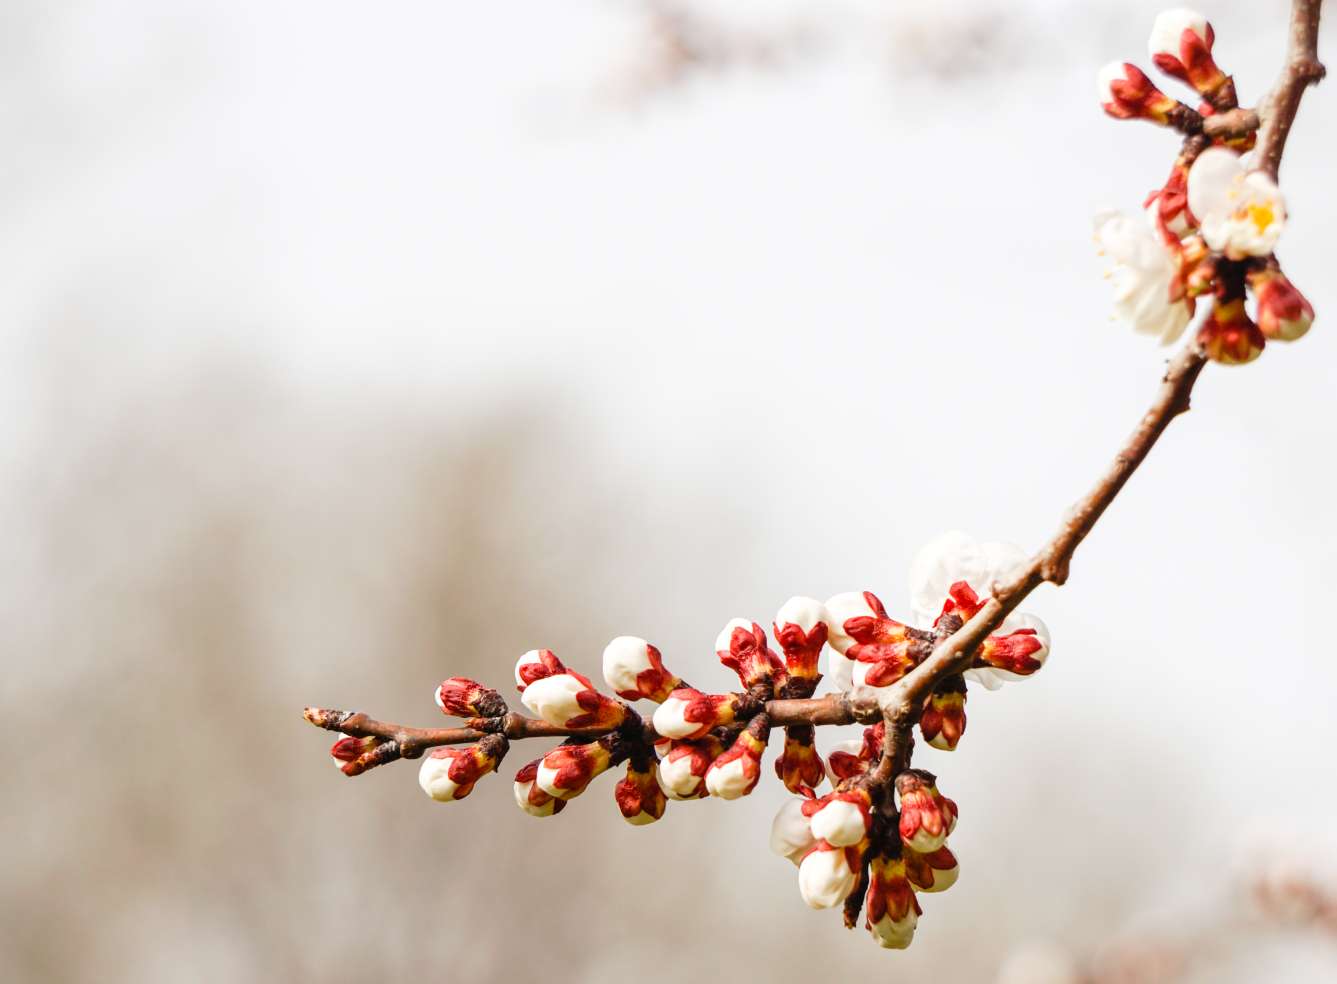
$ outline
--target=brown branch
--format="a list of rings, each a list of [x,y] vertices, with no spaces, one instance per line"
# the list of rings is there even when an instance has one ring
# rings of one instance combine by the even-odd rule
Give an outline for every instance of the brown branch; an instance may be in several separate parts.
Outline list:
[[[1293,0],[1286,60],[1276,85],[1261,107],[1263,125],[1257,145],[1255,158],[1260,169],[1276,179],[1287,138],[1297,113],[1301,99],[1308,86],[1322,79],[1327,71],[1318,58],[1318,37],[1322,0]]]
[[[884,787],[909,766],[913,741],[911,732],[932,692],[942,680],[969,668],[980,645],[1031,592],[1042,583],[1065,584],[1074,553],[1174,419],[1189,409],[1191,391],[1207,361],[1202,349],[1193,342],[1170,362],[1155,401],[1095,487],[1077,502],[1054,537],[1004,581],[992,586],[991,596],[971,619],[954,631],[940,628],[938,641],[926,659],[875,702],[834,693],[820,698],[755,699],[753,713],[764,713],[774,726],[868,724],[885,719],[886,727],[881,759],[869,779]],[[1233,109],[1201,119],[1202,132],[1209,137],[1242,136],[1263,124],[1256,149],[1260,168],[1275,176],[1305,88],[1322,78],[1325,71],[1316,54],[1321,0],[1293,0],[1288,52],[1282,75],[1260,111]],[[561,727],[511,712],[500,717],[471,719],[463,728],[423,729],[379,722],[362,713],[306,708],[305,719],[320,727],[358,737],[384,739],[376,751],[386,762],[396,757],[416,758],[430,747],[479,741],[489,734],[505,735],[506,739],[596,737],[618,730],[650,743],[659,737],[651,726],[632,715],[621,729],[576,729]]]

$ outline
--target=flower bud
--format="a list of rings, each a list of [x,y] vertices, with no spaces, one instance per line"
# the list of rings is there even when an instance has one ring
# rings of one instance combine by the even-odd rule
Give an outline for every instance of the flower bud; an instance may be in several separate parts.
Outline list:
[[[917,634],[902,623],[888,617],[882,603],[870,593],[865,593],[864,598],[869,610],[868,614],[858,614],[845,618],[842,631],[855,642],[844,653],[853,663],[851,669],[851,684],[854,689],[886,687],[896,682],[918,663],[930,650],[929,644],[918,644]]]
[[[827,600],[824,606],[826,610],[826,623],[828,631],[828,644],[837,652],[844,656],[856,641],[850,633],[846,631],[846,626],[851,620],[875,618],[886,613],[878,597],[870,592],[850,592],[837,595]]]
[[[1120,119],[1143,119],[1163,125],[1168,123],[1172,111],[1179,106],[1178,101],[1161,92],[1142,71],[1132,64],[1115,61],[1104,66],[1097,75],[1098,94],[1102,107],[1108,115]]]
[[[431,749],[423,758],[419,774],[419,785],[428,796],[440,802],[449,802],[465,798],[473,789],[476,782],[486,774],[494,770],[507,750],[508,742],[502,735],[487,735],[475,744],[456,747],[444,746]]]
[[[811,831],[814,837],[837,847],[853,846],[864,840],[871,828],[871,799],[866,790],[858,789],[842,792],[835,792],[813,802],[808,808]]]
[[[1243,298],[1224,300],[1218,298],[1209,316],[1198,332],[1198,341],[1210,359],[1225,364],[1244,364],[1252,361],[1260,355],[1265,344],[1265,336],[1247,315]]]
[[[803,858],[799,865],[799,888],[804,901],[812,908],[830,908],[841,905],[854,889],[859,881],[861,866],[861,852],[858,847],[837,847],[818,840],[815,845]]]
[[[992,669],[993,675],[1004,680],[1017,680],[1032,674],[1042,667],[1048,655],[1050,638],[1047,628],[1041,620],[1032,615],[1018,614],[1010,617],[1010,624],[1018,627],[1007,633],[990,635],[981,646],[973,663],[973,667]]]
[[[603,651],[603,672],[606,683],[623,699],[634,700],[644,697],[656,702],[663,702],[670,693],[681,685],[680,679],[663,666],[660,651],[643,639],[631,636],[621,636],[612,640]]]
[[[912,941],[921,910],[906,874],[906,867],[902,860],[879,855],[870,861],[870,880],[866,900],[866,926],[876,942],[884,948],[906,949]]]
[[[518,691],[523,692],[531,683],[549,676],[569,672],[552,650],[529,650],[520,657],[516,664],[514,674]]]
[[[824,606],[814,598],[796,597],[791,599],[778,611],[773,624],[773,634],[784,654],[787,672],[791,678],[816,682],[820,679],[819,658],[829,632],[826,622],[829,615]]]
[[[858,738],[848,739],[837,744],[829,754],[827,760],[827,776],[832,785],[837,786],[841,781],[865,773],[871,765],[879,758],[886,727],[880,722],[878,724],[864,729],[862,736]]]
[[[797,866],[816,842],[804,809],[811,800],[804,798],[792,798],[785,802],[775,816],[772,824],[769,843],[772,851]]]
[[[470,679],[462,677],[454,677],[444,681],[436,691],[435,701],[445,714],[461,718],[480,717],[500,717],[507,713],[506,704],[498,692]]]
[[[1278,268],[1270,267],[1252,271],[1248,276],[1248,284],[1254,294],[1257,307],[1257,326],[1266,338],[1285,341],[1293,341],[1303,336],[1309,329],[1314,318],[1314,311],[1311,305]]]
[[[1204,15],[1186,8],[1174,8],[1162,12],[1156,19],[1148,43],[1148,48],[1151,59],[1161,71],[1188,84],[1205,97],[1220,96],[1229,80],[1212,58],[1214,31]]]
[[[375,750],[385,739],[374,737],[352,737],[343,734],[340,739],[334,743],[330,751],[334,763],[345,775],[354,776],[379,763],[371,761]]]
[[[628,764],[626,777],[618,782],[614,789],[614,797],[624,818],[633,825],[646,825],[663,817],[666,806],[666,799],[658,781],[656,763],[650,762],[646,771],[638,771],[632,763]]]
[[[730,724],[735,720],[738,698],[735,694],[708,695],[689,687],[675,689],[655,711],[652,719],[654,728],[660,736],[675,739],[696,739],[704,736],[717,726]]]
[[[707,793],[704,778],[711,764],[723,751],[722,743],[713,736],[708,735],[700,739],[691,741],[673,741],[670,751],[661,758],[658,770],[658,781],[661,788],[670,799],[683,800],[704,797]]]
[[[592,780],[612,765],[608,738],[587,744],[565,743],[547,753],[539,763],[535,777],[536,786],[548,795],[563,799],[571,799],[581,794]]]
[[[517,804],[524,812],[536,817],[547,817],[559,813],[566,805],[566,801],[549,795],[536,785],[537,772],[542,759],[529,762],[517,772],[514,782],[514,793]]]
[[[966,726],[965,708],[967,693],[965,682],[960,676],[954,676],[945,681],[934,690],[922,714],[919,724],[924,738],[932,747],[949,751],[955,750]]]
[[[750,721],[746,729],[740,732],[732,745],[712,762],[705,776],[705,785],[709,794],[727,800],[736,799],[751,793],[759,780],[761,759],[765,751],[770,729],[769,721],[764,714],[759,714]]]
[[[824,764],[814,745],[813,728],[808,726],[792,726],[786,728],[783,752],[775,764],[776,773],[786,788],[795,793],[818,787],[825,775]]]
[[[958,861],[948,847],[944,846],[929,854],[920,854],[908,848],[903,848],[903,855],[907,877],[913,886],[920,891],[932,893],[945,891],[957,882],[959,874]]]
[[[587,677],[569,671],[541,678],[528,685],[524,690],[521,699],[525,706],[545,721],[556,726],[572,728],[616,728],[626,717],[626,707],[594,689]]]
[[[897,777],[895,784],[900,802],[900,815],[899,832],[904,845],[921,854],[931,854],[945,845],[948,836],[955,827],[958,813],[955,803],[938,792],[934,775],[922,770],[910,770]]]
[[[732,619],[721,632],[716,639],[716,652],[721,663],[736,672],[745,689],[762,684],[782,684],[787,676],[784,665],[776,655],[769,649],[765,632],[757,623],[742,619]]]

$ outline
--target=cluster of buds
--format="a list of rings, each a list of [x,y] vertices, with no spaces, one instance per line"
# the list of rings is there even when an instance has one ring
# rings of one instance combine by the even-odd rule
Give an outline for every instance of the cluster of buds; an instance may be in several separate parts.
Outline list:
[[[902,950],[910,945],[922,910],[916,894],[945,891],[955,883],[960,869],[946,842],[957,821],[957,804],[938,793],[935,776],[919,769],[902,772],[891,787],[874,782],[868,769],[854,771],[832,764],[832,774],[847,773],[831,794],[791,799],[783,805],[773,821],[770,842],[773,851],[798,866],[799,894],[813,909],[843,907],[847,925],[854,926],[861,905],[865,913],[865,926],[879,946]],[[870,745],[881,740],[871,727],[861,743]]]
[[[772,701],[790,702],[775,774],[794,795],[773,824],[772,847],[798,865],[801,897],[813,908],[842,907],[851,927],[866,905],[866,927],[882,947],[902,948],[910,943],[920,911],[916,894],[944,890],[956,880],[957,863],[945,842],[956,821],[956,805],[938,793],[932,775],[908,767],[913,741],[903,728],[904,743],[891,742],[885,720],[820,755],[815,742],[815,723],[825,723],[831,707],[845,707],[851,718],[881,711],[880,698],[985,606],[994,583],[1022,558],[1019,549],[951,533],[926,546],[914,560],[911,579],[913,618],[903,622],[891,619],[879,598],[868,591],[837,595],[825,603],[801,596],[784,604],[767,629],[750,619],[730,620],[715,639],[716,658],[738,678],[739,690],[706,693],[667,668],[659,649],[640,637],[618,636],[604,648],[601,670],[612,697],[547,649],[526,651],[514,665],[515,686],[533,719],[512,713],[500,693],[468,678],[451,677],[435,688],[434,701],[445,715],[463,720],[464,727],[435,732],[384,725],[353,713],[307,709],[311,722],[343,733],[330,752],[336,764],[350,776],[397,758],[422,756],[419,785],[436,802],[465,799],[481,779],[497,770],[513,739],[558,736],[562,743],[518,769],[512,786],[518,808],[537,818],[557,815],[606,773],[625,763],[625,775],[613,786],[613,798],[626,822],[639,827],[663,818],[669,800],[739,799],[752,793],[760,781],[772,725]],[[1050,648],[1044,624],[1030,615],[1012,614],[978,646],[965,673],[942,678],[916,717],[924,740],[940,749],[954,750],[964,733],[967,680],[992,687],[1031,675],[1043,664]],[[810,700],[823,677],[822,654],[842,701]],[[633,707],[638,699],[657,704],[648,723]],[[815,712],[794,722],[793,704],[807,701]]]
[[[1182,7],[1158,15],[1149,40],[1150,59],[1159,70],[1194,89],[1200,102],[1195,109],[1162,92],[1140,69],[1130,63],[1112,62],[1098,74],[1099,98],[1106,113],[1120,119],[1141,119],[1179,131],[1185,138],[1167,181],[1145,200],[1145,218],[1103,212],[1096,220],[1096,238],[1103,254],[1112,259],[1116,313],[1140,332],[1158,337],[1164,345],[1177,340],[1195,316],[1198,300],[1210,297],[1213,304],[1198,326],[1197,343],[1209,358],[1222,363],[1243,364],[1259,357],[1267,340],[1292,341],[1307,333],[1315,315],[1310,304],[1283,273],[1273,251],[1286,223],[1285,203],[1273,175],[1253,167],[1241,155],[1252,149],[1256,135],[1251,128],[1213,130],[1204,124],[1208,118],[1238,110],[1234,82],[1214,61],[1214,30],[1203,15]],[[1252,294],[1253,317],[1245,301]]]

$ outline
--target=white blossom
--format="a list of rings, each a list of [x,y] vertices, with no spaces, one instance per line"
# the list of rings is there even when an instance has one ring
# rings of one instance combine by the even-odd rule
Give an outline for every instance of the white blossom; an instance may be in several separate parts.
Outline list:
[[[770,847],[773,852],[797,865],[816,842],[808,819],[803,813],[803,806],[807,801],[801,798],[791,798],[784,803],[773,819],[770,836]]]
[[[914,618],[924,627],[932,626],[940,615],[953,585],[964,580],[981,600],[990,596],[994,582],[1002,580],[1026,560],[1026,553],[1017,545],[993,541],[980,542],[959,531],[952,531],[944,534],[920,549],[911,564],[910,585]],[[993,634],[1003,636],[1022,630],[1033,630],[1042,647],[1030,657],[1042,663],[1050,652],[1050,635],[1042,620],[1031,614],[1012,612]],[[997,689],[1003,682],[1023,678],[1007,671],[989,667],[966,670],[965,676],[990,689]]]
[[[1201,233],[1208,246],[1234,260],[1271,254],[1285,226],[1286,214],[1284,200],[1274,180],[1263,172],[1248,170],[1239,156],[1226,148],[1216,147],[1205,150],[1196,160],[1188,173],[1188,207],[1198,221]]]
[[[1101,252],[1114,263],[1109,275],[1113,283],[1115,314],[1138,332],[1156,336],[1162,344],[1170,344],[1181,336],[1191,317],[1187,302],[1171,298],[1177,270],[1176,259],[1145,216],[1137,217],[1115,212],[1103,212],[1095,218],[1096,238]]]

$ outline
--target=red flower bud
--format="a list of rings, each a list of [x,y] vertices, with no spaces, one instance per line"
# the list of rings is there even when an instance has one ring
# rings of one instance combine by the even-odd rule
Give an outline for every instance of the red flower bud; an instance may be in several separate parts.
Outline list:
[[[765,632],[757,623],[742,619],[732,619],[717,637],[716,646],[717,656],[722,664],[736,672],[745,689],[770,682],[776,686],[782,685],[786,678],[786,669],[780,659],[769,649]]]
[[[454,677],[444,681],[438,688],[435,695],[436,703],[445,714],[457,717],[500,717],[507,713],[506,704],[498,692],[470,679],[462,677]]]

